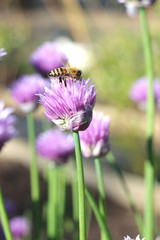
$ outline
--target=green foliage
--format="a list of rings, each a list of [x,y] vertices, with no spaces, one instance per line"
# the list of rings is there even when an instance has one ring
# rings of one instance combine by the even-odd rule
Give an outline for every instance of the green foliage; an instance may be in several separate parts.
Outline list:
[[[108,103],[115,106],[124,108],[133,105],[129,98],[129,91],[132,84],[136,79],[145,75],[145,71],[143,51],[142,41],[140,31],[140,27],[138,22],[134,22],[133,25],[126,24],[126,19],[122,19],[125,21],[120,21],[120,26],[116,27],[110,30],[106,37],[101,35],[101,38],[97,40],[101,48],[94,55],[101,55],[97,60],[96,64],[90,71],[87,75],[88,76],[93,78],[98,88],[98,101],[105,103]],[[159,69],[160,61],[160,50],[159,46],[160,42],[160,35],[158,29],[157,21],[153,21],[151,25],[153,25],[151,34],[153,38],[153,42],[152,42],[155,61],[155,70],[156,77],[160,75]],[[115,19],[118,21],[118,18]],[[125,22],[125,25],[122,23]]]
[[[10,52],[16,48],[18,48],[22,47],[24,43],[25,43],[27,39],[29,34],[29,30],[27,25],[21,24],[13,24],[15,25],[10,24],[10,23],[6,25],[6,23],[2,22],[0,24],[0,46],[2,46],[8,51],[6,52]]]
[[[22,71],[22,69],[26,68],[26,62],[28,62],[28,59],[26,59],[26,50],[27,42],[30,36],[30,29],[29,25],[25,22],[24,24],[23,21],[16,21],[16,19],[15,18],[13,22],[10,18],[7,23],[6,25],[6,22],[1,22],[0,25],[0,48],[4,48],[7,53],[7,57],[6,55],[1,63],[1,69],[0,84],[10,85],[15,79]],[[27,66],[28,69],[30,69],[30,66]],[[27,71],[24,73],[28,73]]]

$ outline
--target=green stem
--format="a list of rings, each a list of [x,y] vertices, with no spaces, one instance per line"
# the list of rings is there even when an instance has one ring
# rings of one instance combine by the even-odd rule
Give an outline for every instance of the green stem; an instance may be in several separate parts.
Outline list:
[[[147,22],[146,11],[143,7],[140,10],[140,15],[142,34],[144,50],[144,54],[146,67],[146,72],[148,80],[148,87],[147,108],[147,158],[145,162],[145,176],[146,194],[145,198],[146,202],[145,201],[144,222],[144,234],[147,240],[152,239],[153,239],[154,235],[154,201],[153,197],[154,193],[154,185],[155,175],[154,170],[153,149],[153,137],[154,119],[155,105],[154,101],[153,84],[154,73],[153,66],[151,43],[148,27]]]
[[[78,132],[73,132],[74,139],[75,143],[75,151],[76,157],[77,169],[78,187],[79,206],[79,240],[86,240],[86,224],[85,207],[85,191],[84,176],[83,167],[82,156],[80,142],[79,136]]]
[[[102,171],[101,162],[99,158],[95,158],[95,166],[97,178],[98,183],[99,197],[99,207],[101,215],[104,220],[105,223],[107,224],[106,206],[105,192],[104,187],[103,175]],[[101,234],[101,240],[104,240],[105,238],[104,234],[103,233],[102,231]]]
[[[66,171],[65,167],[59,167],[58,176],[58,187],[59,191],[58,200],[58,214],[59,218],[58,227],[58,232],[57,234],[58,238],[56,239],[60,240],[62,239],[63,233],[63,223],[65,208],[66,191]]]
[[[79,216],[79,212],[78,214],[79,209],[78,198],[78,183],[76,169],[75,165],[75,161],[73,161],[73,169],[72,184],[72,200],[73,204],[72,202],[73,212],[73,220],[76,222],[74,223],[78,222]]]
[[[113,168],[116,172],[119,178],[123,189],[125,193],[129,204],[131,208],[134,215],[135,220],[138,228],[141,235],[143,235],[143,221],[141,216],[134,202],[134,200],[132,194],[130,192],[126,182],[123,174],[121,170],[117,164],[114,156],[111,152],[107,154],[107,159],[110,164],[111,164]]]
[[[85,193],[88,201],[92,208],[98,223],[101,230],[101,233],[102,231],[104,235],[104,239],[106,240],[110,240],[112,239],[108,228],[105,222],[103,217],[102,217],[98,207],[94,199],[86,187],[85,189]]]
[[[13,238],[10,230],[8,218],[5,207],[2,194],[1,187],[0,189],[0,217],[1,221],[5,236],[6,240],[13,240]]]
[[[88,236],[90,228],[91,221],[92,217],[92,209],[88,201],[86,203],[86,222],[87,236]]]
[[[79,238],[79,231],[78,229],[79,225],[78,227],[79,219],[79,207],[78,190],[78,182],[76,168],[76,163],[73,159],[72,163],[73,163],[72,180],[72,208],[74,224],[74,228],[75,230],[73,238],[74,240],[78,240]],[[87,226],[87,217],[86,219],[86,228]]]
[[[30,172],[31,191],[31,196],[33,207],[33,221],[35,228],[35,240],[39,240],[40,238],[40,202],[39,185],[38,166],[37,161],[37,157],[35,149],[35,135],[34,122],[34,118],[32,113],[31,112],[27,114],[27,119],[28,131],[29,141],[31,152]]]
[[[56,166],[52,166],[52,163],[48,168],[48,198],[47,215],[47,240],[51,240],[56,239],[57,235],[57,216],[58,212],[57,205],[58,204],[57,201],[58,200],[57,198],[58,188],[57,190],[58,182],[58,170]]]
[[[59,182],[60,183],[59,188],[61,189],[60,192],[59,201],[60,199],[60,213],[63,217],[65,212],[66,195],[66,171],[65,167],[60,167],[60,171]]]

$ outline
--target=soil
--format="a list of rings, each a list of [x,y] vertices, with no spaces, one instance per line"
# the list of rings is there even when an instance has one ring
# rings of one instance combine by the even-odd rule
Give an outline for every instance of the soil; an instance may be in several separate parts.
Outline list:
[[[16,214],[19,215],[23,214],[24,210],[31,208],[30,194],[29,175],[29,169],[18,163],[12,162],[1,162],[0,173],[0,185],[2,188],[3,194],[5,198],[12,199],[15,203],[17,207],[17,211]],[[113,240],[125,239],[123,237],[128,235],[132,237],[136,237],[138,233],[134,220],[132,213],[128,208],[125,208],[117,204],[109,199],[107,199],[106,204],[107,204],[108,222],[109,227]],[[100,239],[100,234],[98,226],[95,218],[92,213],[91,223],[88,238],[90,240],[96,240]],[[41,181],[40,180],[41,189],[42,203],[45,199],[46,193],[46,185],[42,177],[40,177]],[[68,239],[65,236],[64,239]]]

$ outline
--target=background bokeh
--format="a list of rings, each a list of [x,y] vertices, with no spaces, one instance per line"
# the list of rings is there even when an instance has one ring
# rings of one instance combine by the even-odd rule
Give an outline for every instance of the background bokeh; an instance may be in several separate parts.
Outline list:
[[[110,115],[111,121],[110,135],[111,147],[122,169],[143,176],[143,164],[145,157],[145,152],[146,148],[145,143],[146,130],[145,125],[146,124],[145,111],[141,111],[137,107],[129,98],[129,91],[132,84],[137,78],[145,75],[145,69],[139,17],[130,18],[126,15],[124,6],[118,4],[116,0],[54,0],[6,0],[0,2],[0,48],[4,48],[8,55],[4,57],[0,67],[0,99],[5,101],[6,105],[15,107],[18,120],[19,134],[21,138],[18,142],[14,143],[14,147],[7,150],[7,144],[2,155],[2,160],[8,154],[7,158],[11,159],[13,155],[16,162],[16,154],[11,154],[10,149],[15,150],[24,147],[22,140],[27,140],[27,134],[25,117],[21,114],[9,93],[8,89],[11,85],[20,75],[34,73],[35,71],[32,67],[29,61],[29,57],[35,49],[46,41],[53,41],[59,43],[68,54],[71,63],[83,70],[83,77],[88,78],[92,78],[97,87],[97,98],[96,109]],[[159,21],[160,3],[158,0],[155,5],[147,11],[150,30],[152,38],[152,43],[154,60],[155,76],[160,77],[160,40]],[[155,133],[154,137],[155,147],[155,158],[159,158],[160,110],[156,110],[155,123]],[[38,134],[42,128],[41,121],[43,109],[39,108],[35,114],[36,124],[36,133]],[[19,150],[22,154],[19,158],[23,156],[23,150]]]
[[[127,169],[128,165],[132,165],[132,170],[142,174],[143,157],[145,150],[144,142],[145,134],[145,113],[138,110],[136,105],[129,100],[129,91],[132,83],[138,78],[144,75],[145,69],[143,62],[143,48],[141,40],[141,35],[139,18],[129,18],[125,12],[124,6],[118,4],[116,0],[77,1],[73,0],[65,1],[66,0],[56,1],[47,0],[39,1],[8,1],[1,2],[0,11],[0,46],[5,48],[8,54],[3,60],[1,64],[0,84],[1,86],[1,98],[5,98],[4,87],[9,87],[19,75],[33,73],[34,71],[29,61],[29,57],[34,50],[45,41],[53,41],[58,42],[67,53],[72,64],[82,69],[84,78],[91,77],[97,86],[97,109],[101,110],[110,115],[112,120],[111,129],[111,139],[113,148],[117,148],[119,158],[122,158],[123,165]],[[159,45],[160,41],[159,22],[159,11],[160,5],[158,1],[153,8],[148,10],[148,17],[152,40],[153,51],[155,66],[155,75],[160,78],[159,64],[160,66],[160,50]],[[157,119],[156,128],[155,141],[157,141],[159,131]],[[123,153],[119,154],[119,149]]]

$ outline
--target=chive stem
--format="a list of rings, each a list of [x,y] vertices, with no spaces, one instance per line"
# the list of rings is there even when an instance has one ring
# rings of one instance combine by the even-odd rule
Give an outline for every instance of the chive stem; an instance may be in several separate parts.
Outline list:
[[[31,193],[32,204],[33,208],[33,223],[35,234],[35,240],[39,240],[40,238],[40,206],[39,179],[38,168],[36,151],[35,150],[35,137],[34,120],[33,113],[31,112],[27,114],[27,118],[28,132],[29,141],[31,153],[30,172]]]
[[[146,9],[144,8],[140,8],[140,19],[141,23],[142,37],[144,50],[144,54],[146,69],[146,71],[148,82],[147,107],[147,128],[146,132],[147,152],[147,158],[145,162],[144,174],[146,190],[145,200],[144,219],[144,236],[148,239],[153,239],[154,237],[154,224],[155,226],[154,217],[154,197],[153,199],[154,194],[155,176],[155,172],[153,154],[153,134],[154,122],[155,104],[154,100],[153,83],[154,74],[152,53],[151,42],[148,26],[146,13]]]
[[[1,222],[3,229],[6,239],[7,240],[13,240],[13,239],[10,228],[8,218],[5,207],[2,193],[1,188],[0,189],[0,216]]]
[[[76,157],[77,171],[78,185],[78,189],[79,207],[79,240],[86,240],[86,221],[85,204],[85,191],[84,176],[83,167],[82,156],[80,143],[79,134],[78,132],[73,131],[73,133],[75,144],[75,153]]]

